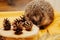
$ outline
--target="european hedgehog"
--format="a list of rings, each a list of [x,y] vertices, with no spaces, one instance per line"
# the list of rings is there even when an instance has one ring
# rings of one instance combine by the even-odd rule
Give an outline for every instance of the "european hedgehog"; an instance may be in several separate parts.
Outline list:
[[[37,25],[40,29],[45,29],[48,25],[52,23],[54,19],[54,11],[51,5],[51,4],[44,0],[35,0],[31,1],[31,2],[27,4],[25,11],[25,16],[29,18],[33,23],[33,24]]]

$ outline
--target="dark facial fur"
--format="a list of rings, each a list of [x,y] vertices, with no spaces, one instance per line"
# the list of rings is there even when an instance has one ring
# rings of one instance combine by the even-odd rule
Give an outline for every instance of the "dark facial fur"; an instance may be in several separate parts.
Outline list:
[[[25,10],[25,16],[27,16],[33,23],[33,24],[37,25],[40,29],[44,29],[48,26],[47,25],[51,24],[54,18],[54,11],[51,5],[47,2],[43,0],[33,0],[35,1],[30,2],[27,6]]]

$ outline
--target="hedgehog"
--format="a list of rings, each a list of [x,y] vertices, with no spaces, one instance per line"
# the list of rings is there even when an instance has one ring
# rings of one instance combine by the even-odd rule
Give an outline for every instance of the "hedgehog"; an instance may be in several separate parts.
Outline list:
[[[38,26],[40,30],[41,29],[42,30],[47,28],[48,26],[49,25],[53,22],[54,18],[54,9],[53,9],[51,4],[48,2],[44,0],[34,0],[32,1],[26,5],[25,12],[25,16],[29,18],[29,21],[30,19],[33,23],[34,24]]]

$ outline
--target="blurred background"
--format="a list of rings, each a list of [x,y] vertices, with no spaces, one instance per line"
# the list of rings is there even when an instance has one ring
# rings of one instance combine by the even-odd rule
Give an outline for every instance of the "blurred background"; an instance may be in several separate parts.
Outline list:
[[[60,0],[48,0],[46,1],[50,2],[53,7],[56,11],[60,12]]]
[[[23,11],[25,7],[25,5],[31,1],[33,0],[0,0],[0,11]],[[47,1],[53,6],[54,10],[59,11],[60,13],[60,0],[45,0]],[[11,3],[11,4],[10,5],[10,3]]]

